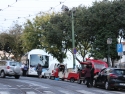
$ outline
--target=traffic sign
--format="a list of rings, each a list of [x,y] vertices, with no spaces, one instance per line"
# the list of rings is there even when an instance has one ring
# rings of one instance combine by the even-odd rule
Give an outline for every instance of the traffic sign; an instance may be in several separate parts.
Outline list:
[[[123,52],[123,44],[117,44],[117,52]]]

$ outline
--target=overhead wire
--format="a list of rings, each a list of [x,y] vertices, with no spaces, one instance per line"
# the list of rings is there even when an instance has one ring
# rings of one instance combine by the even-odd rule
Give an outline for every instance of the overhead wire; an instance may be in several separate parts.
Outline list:
[[[38,14],[46,13],[50,12],[50,11],[55,9],[57,7],[65,2],[67,0],[62,1],[64,2],[59,2],[59,4],[54,7],[51,7],[48,11],[44,11],[44,12],[43,11],[37,12],[38,13],[31,15],[30,13],[28,16],[22,17],[17,17],[17,19],[25,18],[29,18],[30,17],[40,15]],[[17,1],[9,5],[8,6],[8,7],[1,9],[0,10],[1,11],[2,11],[10,7],[15,4],[18,0],[15,0]],[[4,21],[10,20],[14,20],[12,19],[6,19],[5,17]],[[20,1],[21,1],[22,0],[20,0]],[[9,14],[9,16],[10,16],[10,15]]]

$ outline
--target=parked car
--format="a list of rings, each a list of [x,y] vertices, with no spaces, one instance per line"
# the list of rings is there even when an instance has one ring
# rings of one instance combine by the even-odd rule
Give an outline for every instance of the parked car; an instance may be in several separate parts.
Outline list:
[[[14,79],[19,79],[20,77],[21,74],[22,76],[21,64],[19,62],[6,60],[0,60],[0,77],[5,78],[7,76],[13,76],[16,78]]]
[[[112,88],[116,89],[115,90],[120,88],[125,89],[125,69],[115,68],[105,68],[103,69],[94,77],[93,86],[96,86],[94,87],[99,86],[105,87],[105,89],[110,90]]]

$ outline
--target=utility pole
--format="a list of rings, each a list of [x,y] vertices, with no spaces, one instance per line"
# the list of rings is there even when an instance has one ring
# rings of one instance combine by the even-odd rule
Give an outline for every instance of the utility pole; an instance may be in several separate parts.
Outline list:
[[[75,42],[74,29],[74,20],[73,9],[71,13],[72,13],[72,44],[73,56],[73,69],[75,69],[75,64],[76,66],[75,60],[75,56],[76,58],[75,54],[76,56],[75,49]]]

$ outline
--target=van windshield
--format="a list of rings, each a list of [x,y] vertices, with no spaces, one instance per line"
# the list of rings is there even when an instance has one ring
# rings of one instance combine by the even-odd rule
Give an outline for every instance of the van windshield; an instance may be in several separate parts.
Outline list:
[[[104,64],[94,63],[94,68],[97,69],[101,69],[106,68]]]

